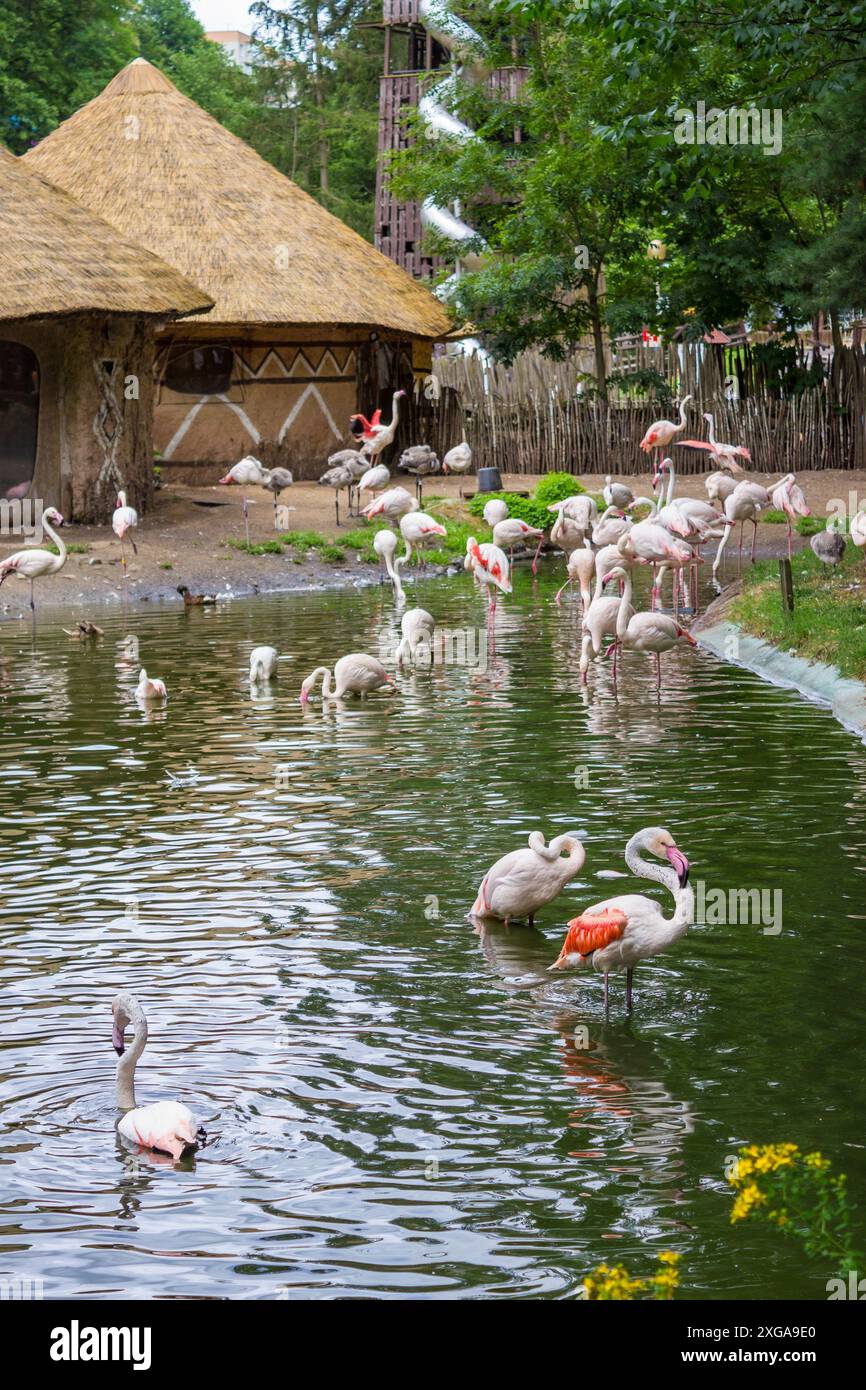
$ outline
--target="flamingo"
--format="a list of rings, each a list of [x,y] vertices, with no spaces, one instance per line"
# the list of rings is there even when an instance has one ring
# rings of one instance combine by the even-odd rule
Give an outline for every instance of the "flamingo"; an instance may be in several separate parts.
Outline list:
[[[299,698],[302,705],[308,704],[310,692],[321,679],[323,701],[331,699],[341,699],[344,695],[352,693],[364,696],[371,692],[385,688],[392,694],[395,689],[394,681],[378,659],[363,653],[351,653],[338,659],[333,669],[333,682],[331,669],[320,665],[303,681]]]
[[[621,561],[658,565],[681,569],[694,561],[694,552],[684,543],[676,541],[671,532],[653,519],[634,524],[628,532],[619,539],[618,546]],[[652,593],[652,605],[654,610],[658,600],[660,591],[660,580],[657,574],[654,578]]]
[[[411,446],[403,452],[398,463],[398,470],[409,473],[415,477],[416,489],[416,496],[421,504],[423,503],[423,478],[440,473],[441,465],[438,457],[428,444]]]
[[[621,509],[609,505],[592,528],[592,543],[599,548],[609,544],[616,544],[620,538],[630,530],[633,524],[630,519],[625,516]]]
[[[60,572],[66,562],[67,556],[66,546],[53,527],[61,527],[65,524],[62,515],[54,508],[49,507],[41,515],[42,529],[59,549],[57,555],[46,549],[28,547],[14,553],[0,563],[0,585],[11,573],[30,583],[30,608],[35,617],[34,580]]]
[[[471,447],[464,437],[463,441],[448,451],[442,459],[442,468],[444,475],[454,474],[462,479],[471,469],[473,456]],[[461,482],[459,493],[460,499],[464,496]]]
[[[402,563],[402,557],[395,562],[394,558],[398,544],[398,539],[395,533],[385,526],[375,534],[373,541],[373,547],[380,559],[380,563],[384,562],[385,569],[393,585],[395,600],[399,607],[406,601],[397,566]]]
[[[699,499],[675,498],[676,474],[672,458],[665,458],[659,465],[653,480],[653,490],[663,486],[665,474],[668,479],[666,505],[657,511],[653,518],[687,540],[698,542],[698,547],[710,536],[719,537],[717,528],[723,520],[718,511],[709,503]],[[690,584],[693,584],[697,602],[697,568],[698,556],[690,567]],[[656,581],[660,591],[663,580],[665,566]],[[674,594],[674,604],[676,608],[678,593]],[[685,528],[680,523],[680,518],[685,521]],[[737,484],[731,479],[732,487]]]
[[[603,586],[614,577],[623,581],[625,586],[617,618],[614,646],[614,681],[616,677],[616,647],[652,653],[655,657],[657,689],[661,688],[661,653],[671,650],[678,640],[683,639],[693,646],[697,645],[695,639],[674,619],[655,611],[634,613],[629,618],[628,609],[632,603],[632,580],[630,570],[616,566],[602,579]]]
[[[127,497],[126,492],[121,490],[117,495],[116,508],[112,517],[112,528],[120,540],[122,564],[125,575],[126,565],[124,542],[128,533],[138,526],[138,514],[136,510],[127,504]],[[130,534],[129,538],[133,551],[137,556],[137,550],[134,540]]]
[[[625,511],[632,506],[635,500],[633,492],[628,486],[614,481],[611,475],[607,475],[604,488],[602,494],[608,508],[614,507]]]
[[[639,961],[659,953],[683,936],[694,920],[694,891],[689,885],[689,861],[678,847],[669,831],[660,827],[647,827],[631,837],[625,851],[625,863],[634,876],[663,884],[674,898],[675,909],[672,918],[665,918],[658,903],[645,895],[629,894],[607,899],[592,906],[568,923],[568,930],[560,954],[549,970],[591,969],[604,974],[604,1009],[607,1016],[609,1002],[608,977],[611,970],[626,969],[626,1011],[631,1013],[633,970]],[[668,862],[668,867],[646,860],[643,851]]]
[[[532,573],[537,574],[537,561],[544,538],[544,529],[536,528],[517,518],[509,517],[493,526],[493,543],[502,548],[508,548],[512,559],[513,546],[531,538],[539,540],[532,562]]]
[[[504,499],[498,498],[492,498],[484,505],[483,512],[483,519],[491,528],[501,521],[508,517],[510,513],[508,504]]]
[[[386,465],[380,464],[367,469],[358,481],[358,493],[369,492],[375,495],[387,488],[391,478],[390,472]]]
[[[447,533],[446,528],[433,517],[422,511],[412,511],[401,517],[399,524],[401,534],[406,546],[406,550],[399,563],[406,564],[411,560],[413,550],[417,550],[420,560],[426,547],[434,542],[436,537],[445,537]]]
[[[603,577],[612,566],[624,563],[616,546],[606,546],[595,557],[596,566],[595,570],[596,582],[595,592],[589,607],[585,610],[582,625],[582,634],[580,662],[580,671],[582,682],[587,683],[590,658],[596,659],[601,652],[602,639],[606,636],[614,637],[622,598],[618,596],[604,594]],[[629,605],[628,616],[632,616],[633,610]]]
[[[355,482],[355,475],[350,465],[345,463],[336,465],[328,469],[318,480],[318,485],[332,486],[335,490],[336,525],[340,527],[339,510],[339,492],[344,488],[348,489],[351,497],[351,490]]]
[[[810,544],[812,551],[823,564],[834,566],[840,563],[845,554],[846,544],[844,536],[835,529],[831,520],[824,531],[818,533],[811,537]]]
[[[432,644],[435,625],[435,621],[431,614],[422,608],[412,608],[404,614],[401,621],[401,641],[396,649],[395,660],[398,667],[404,664],[416,665],[419,649],[426,652],[429,658],[432,658]]]
[[[721,538],[712,569],[714,581],[729,538],[734,526],[739,522],[741,527],[738,562],[738,573],[742,572],[742,550],[744,525],[747,520],[751,521],[754,527],[751,558],[754,563],[758,520],[761,511],[770,505],[770,496],[767,489],[758,484],[743,479],[725,501],[724,506],[725,531]]]
[[[469,537],[466,543],[467,551],[464,566],[472,572],[473,576],[480,586],[486,587],[488,596],[488,615],[492,619],[495,614],[497,588],[506,593],[512,593],[509,561],[504,551],[493,543],[483,543],[479,545],[475,537]]]
[[[595,569],[595,554],[586,542],[584,547],[573,550],[568,556],[566,565],[568,578],[555,595],[555,601],[557,605],[561,605],[561,595],[566,587],[571,587],[576,580],[580,590],[581,602],[585,613],[588,608],[592,599],[590,586]]]
[[[579,874],[585,861],[585,848],[575,832],[567,832],[546,843],[541,831],[533,831],[528,838],[528,847],[510,852],[495,862],[482,879],[477,896],[468,916],[482,920],[492,918],[504,920],[506,927],[515,918],[527,917],[529,925],[533,926],[536,913],[555,899],[568,883]]]
[[[642,450],[648,453],[653,449],[662,449],[668,447],[675,435],[679,433],[684,429],[686,421],[686,406],[693,396],[687,395],[681,402],[679,409],[679,424],[664,419],[656,422],[650,426],[639,445]]]
[[[166,684],[160,678],[150,678],[145,669],[141,668],[137,687],[135,693],[138,700],[142,702],[151,702],[157,700],[168,700]]]
[[[269,680],[276,676],[277,672],[278,653],[271,645],[254,648],[250,655],[249,674],[250,683],[254,684]]]
[[[195,1150],[206,1135],[186,1106],[176,1101],[164,1101],[141,1107],[136,1106],[134,1083],[136,1063],[146,1047],[148,1032],[145,1014],[137,999],[131,994],[121,993],[112,1002],[112,1042],[118,1057],[116,1076],[116,1092],[117,1106],[126,1112],[117,1123],[117,1130],[123,1138],[143,1148],[170,1155],[175,1161]],[[131,1025],[133,1029],[133,1040],[128,1052],[125,1046],[125,1029]]]
[[[717,471],[707,476],[705,480],[705,486],[711,501],[718,501],[723,509],[725,501],[737,486],[738,480],[736,476],[724,471]]]
[[[864,554],[864,560],[866,560],[866,510],[859,510],[851,520],[849,532],[852,540],[855,546],[863,550]]]
[[[398,426],[399,416],[399,402],[407,393],[401,389],[394,392],[392,399],[392,418],[389,424],[381,424],[381,410],[376,410],[371,420],[367,421],[363,415],[355,414],[350,417],[350,428],[353,435],[363,441],[361,447],[368,459],[374,459],[392,443]]]
[[[709,451],[712,461],[720,467],[742,478],[744,470],[737,460],[741,458],[751,462],[751,455],[747,448],[718,442],[714,436],[715,428],[713,415],[705,412],[704,417],[708,424],[709,442],[697,440],[675,441],[679,447],[692,447]]]
[[[226,475],[218,480],[219,485],[236,485],[247,486],[260,485],[264,471],[260,462],[252,456],[246,456],[233,466]]]
[[[561,550],[567,557],[574,551],[585,546],[586,542],[586,527],[583,519],[577,520],[571,513],[563,508],[558,511],[550,533],[550,541],[552,546]]]
[[[396,521],[408,513],[419,510],[419,504],[417,499],[412,497],[406,489],[398,486],[387,490],[368,504],[363,510],[362,514],[369,520],[382,516],[391,521]]]
[[[787,545],[789,562],[792,557],[792,542],[793,526],[798,516],[809,517],[811,513],[802,490],[797,484],[794,473],[788,473],[780,482],[773,487],[770,493],[773,506],[785,513],[787,524]]]
[[[261,486],[272,493],[273,497],[274,517],[275,528],[278,524],[277,517],[278,502],[282,491],[293,485],[293,475],[290,470],[280,467],[272,469],[264,469],[262,473]]]

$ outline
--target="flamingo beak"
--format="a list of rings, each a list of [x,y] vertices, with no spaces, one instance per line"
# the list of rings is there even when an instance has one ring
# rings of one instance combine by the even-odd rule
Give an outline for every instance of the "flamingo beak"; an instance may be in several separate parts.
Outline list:
[[[124,1034],[122,1029],[118,1026],[116,1022],[113,1022],[112,1031],[112,1044],[118,1056],[123,1056],[125,1049]]]
[[[218,480],[218,485],[228,485],[232,484],[233,480],[230,475],[226,475]]]
[[[305,705],[309,700],[309,696],[307,691],[302,689],[299,696],[300,704]]]
[[[666,856],[677,874],[680,887],[683,888],[688,884],[690,866],[687,857],[675,846],[670,846],[666,848]]]

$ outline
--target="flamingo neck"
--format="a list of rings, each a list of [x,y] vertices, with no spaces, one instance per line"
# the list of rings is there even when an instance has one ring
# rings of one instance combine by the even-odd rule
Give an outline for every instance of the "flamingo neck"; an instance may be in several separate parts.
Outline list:
[[[630,570],[625,570],[624,586],[617,615],[616,636],[618,641],[623,642],[626,636],[629,620],[629,610],[632,604],[632,579]]]
[[[134,1085],[134,1078],[137,1061],[143,1052],[147,1041],[147,1023],[143,1013],[139,1013],[135,1018],[131,1019],[134,1029],[133,1040],[131,1045],[118,1060],[116,1075],[116,1105],[125,1111],[135,1108],[136,1104]]]
[[[680,431],[684,428],[686,421],[686,401],[682,399],[679,409],[679,418],[680,422],[679,427]]]
[[[67,552],[66,547],[61,537],[54,529],[51,524],[43,515],[42,520],[43,533],[48,535],[52,542],[58,547],[59,555],[55,557],[53,567],[55,571],[59,570],[65,563],[67,556]]]
[[[671,506],[674,495],[676,475],[674,465],[671,459],[668,464],[668,486],[666,498],[666,505]]]
[[[672,867],[643,858],[638,836],[628,843],[625,854],[626,865],[635,876],[660,883],[670,892],[674,899],[675,909],[672,919],[663,919],[665,930],[662,937],[664,943],[671,942],[681,936],[694,921],[694,891],[690,885],[680,886],[678,876]]]

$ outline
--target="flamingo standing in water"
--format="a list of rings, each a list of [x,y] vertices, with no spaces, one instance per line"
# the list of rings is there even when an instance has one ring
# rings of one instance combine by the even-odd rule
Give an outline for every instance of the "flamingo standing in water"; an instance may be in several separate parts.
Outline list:
[[[158,700],[167,700],[167,689],[165,684],[161,679],[149,677],[145,669],[141,668],[137,687],[135,693],[137,699],[141,702],[146,703]]]
[[[495,615],[497,588],[506,593],[512,593],[509,561],[504,551],[499,547],[491,543],[478,544],[476,538],[470,536],[467,540],[467,550],[464,567],[469,569],[480,586],[486,587],[488,596],[488,616],[491,621]]]
[[[380,559],[384,564],[385,570],[393,585],[395,601],[399,607],[405,602],[405,595],[397,568],[402,562],[402,557],[395,562],[395,556],[398,544],[398,539],[395,533],[387,527],[383,527],[375,535],[373,541],[373,547]]]
[[[129,993],[117,995],[112,1004],[112,1042],[118,1057],[116,1076],[116,1092],[117,1106],[126,1112],[117,1123],[117,1130],[124,1139],[143,1148],[170,1155],[175,1161],[195,1150],[206,1135],[186,1106],[176,1101],[164,1101],[141,1107],[136,1106],[134,1082],[136,1064],[145,1048],[148,1034],[146,1017],[137,999]],[[131,1025],[133,1029],[133,1040],[128,1052],[125,1045],[125,1029]]]
[[[752,543],[751,559],[754,564],[758,519],[761,511],[769,507],[771,498],[766,488],[758,484],[743,479],[726,499],[724,505],[725,530],[720,541],[716,556],[713,563],[712,572],[715,580],[730,535],[735,525],[740,522],[740,540],[738,558],[738,573],[742,573],[742,553],[744,525],[747,520],[752,522],[754,527]]]
[[[561,606],[561,595],[566,587],[571,587],[575,581],[578,583],[583,611],[586,612],[592,600],[591,583],[595,570],[596,556],[587,541],[583,547],[575,549],[568,555],[566,566],[568,578],[555,595],[555,603]]]
[[[675,435],[679,433],[684,429],[686,421],[686,406],[693,396],[687,395],[681,402],[679,409],[679,424],[665,419],[657,421],[650,426],[639,445],[642,450],[648,453],[655,449],[663,449],[668,447]]]
[[[369,460],[377,458],[393,441],[397,430],[399,419],[399,402],[407,393],[401,389],[394,392],[392,399],[392,420],[387,424],[381,423],[381,410],[376,410],[371,420],[367,420],[363,415],[355,414],[350,417],[350,428],[353,435],[362,440],[361,448]]]
[[[511,560],[513,561],[513,545],[532,539],[538,538],[538,543],[531,566],[533,574],[537,574],[537,561],[544,539],[544,529],[536,528],[517,518],[509,517],[496,524],[493,529],[493,543],[501,548],[508,548]]]
[[[531,927],[538,911],[556,898],[562,890],[580,871],[585,861],[585,848],[575,833],[569,832],[555,838],[547,845],[541,831],[533,831],[528,838],[528,847],[510,852],[495,862],[482,879],[475,902],[469,913],[470,918],[504,920],[506,926],[516,918],[527,917]]]
[[[333,683],[331,670],[324,666],[318,667],[303,681],[299,698],[302,705],[308,704],[310,692],[321,679],[323,701],[331,699],[341,699],[344,695],[352,693],[362,696],[384,688],[393,694],[395,687],[394,681],[379,660],[364,653],[352,653],[338,659],[333,669]]]
[[[259,646],[250,653],[249,678],[251,684],[269,681],[277,675],[278,652],[271,646]]]
[[[401,640],[396,650],[395,659],[397,667],[404,664],[417,665],[419,652],[424,653],[426,665],[432,661],[432,650],[435,621],[429,612],[421,608],[414,608],[404,614],[401,621]]]
[[[674,897],[675,910],[672,918],[665,918],[658,903],[645,895],[629,894],[607,899],[594,905],[568,923],[568,930],[560,955],[549,970],[590,969],[604,974],[604,1009],[607,1016],[609,1001],[608,977],[611,970],[626,969],[626,1010],[631,1013],[633,970],[639,961],[659,953],[683,936],[694,920],[694,891],[689,885],[689,861],[678,847],[669,831],[660,827],[648,827],[630,838],[625,851],[625,863],[634,876],[663,884]],[[643,851],[668,862],[667,866],[645,859]]]
[[[49,507],[42,513],[41,520],[43,534],[47,534],[57,547],[57,555],[47,549],[28,547],[14,553],[0,563],[0,585],[13,573],[30,584],[30,607],[35,619],[34,583],[36,579],[59,572],[66,562],[67,556],[66,546],[53,527],[61,527],[65,524],[62,515],[54,508]]]
[[[656,686],[661,688],[661,673],[660,654],[670,650],[681,638],[693,646],[697,645],[692,635],[673,618],[655,611],[634,613],[629,618],[628,610],[632,603],[632,581],[630,571],[616,565],[604,578],[603,585],[614,577],[624,581],[624,590],[617,618],[615,639],[612,649],[614,653],[613,679],[616,680],[616,653],[617,647],[655,654]]]
[[[603,578],[612,567],[623,563],[619,550],[614,546],[606,546],[596,556],[596,584],[595,593],[583,616],[580,664],[581,681],[587,684],[590,659],[597,659],[601,651],[602,641],[605,636],[615,637],[617,620],[623,599],[619,596],[604,594]],[[633,609],[629,604],[627,616],[631,617]]]
[[[802,490],[796,483],[796,479],[794,473],[789,473],[771,489],[770,495],[773,507],[785,512],[787,524],[787,545],[789,562],[792,557],[792,541],[793,527],[798,516],[809,517],[811,513]]]

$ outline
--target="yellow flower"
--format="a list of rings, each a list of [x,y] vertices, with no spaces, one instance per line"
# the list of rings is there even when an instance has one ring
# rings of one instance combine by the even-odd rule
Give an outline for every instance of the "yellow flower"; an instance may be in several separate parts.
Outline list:
[[[678,1252],[668,1251],[659,1253],[658,1259],[661,1263],[674,1265],[682,1258]]]
[[[739,1193],[734,1203],[731,1214],[732,1223],[747,1217],[755,1206],[762,1204],[766,1201],[766,1196],[760,1190],[756,1183],[751,1183]]]

